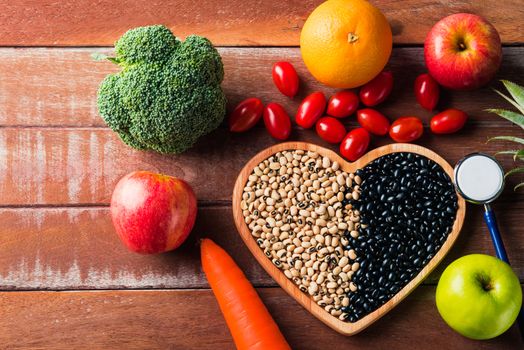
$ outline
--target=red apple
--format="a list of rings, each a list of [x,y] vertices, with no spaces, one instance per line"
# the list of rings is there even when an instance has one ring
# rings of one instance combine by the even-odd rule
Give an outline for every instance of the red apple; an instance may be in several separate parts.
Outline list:
[[[185,181],[170,176],[144,171],[137,171],[129,174],[122,178],[115,187],[111,201],[111,216],[117,233],[124,244],[132,251],[146,254],[166,252],[177,248],[185,241],[193,227],[196,218],[197,208],[197,203],[195,195],[192,189]]]
[[[500,66],[502,57],[501,41],[497,30],[485,19],[476,15],[464,13],[459,13],[443,18],[433,27],[425,40],[424,49],[426,65],[431,75],[439,84],[450,89],[467,90],[483,86],[493,78]]]

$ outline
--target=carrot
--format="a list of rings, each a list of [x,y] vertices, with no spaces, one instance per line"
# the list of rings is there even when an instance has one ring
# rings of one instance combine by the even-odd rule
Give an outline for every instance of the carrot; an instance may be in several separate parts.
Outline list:
[[[209,239],[203,239],[201,243],[201,255],[202,267],[219,305],[238,350],[278,350],[291,349],[284,337],[255,290],[243,273],[230,256],[219,246]]]

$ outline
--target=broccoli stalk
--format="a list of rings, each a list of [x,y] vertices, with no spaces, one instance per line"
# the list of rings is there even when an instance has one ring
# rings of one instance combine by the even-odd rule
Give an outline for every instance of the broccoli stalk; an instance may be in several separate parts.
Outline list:
[[[167,27],[159,25],[135,28],[125,33],[115,44],[116,57],[97,55],[95,59],[107,59],[123,68],[119,73],[107,75],[99,88],[97,101],[100,114],[109,127],[119,135],[123,142],[134,148],[144,150],[152,150],[162,153],[181,153],[192,147],[199,137],[207,134],[218,127],[224,119],[226,104],[226,99],[220,85],[224,74],[220,55],[207,39],[199,36],[189,36],[183,42],[176,38]]]

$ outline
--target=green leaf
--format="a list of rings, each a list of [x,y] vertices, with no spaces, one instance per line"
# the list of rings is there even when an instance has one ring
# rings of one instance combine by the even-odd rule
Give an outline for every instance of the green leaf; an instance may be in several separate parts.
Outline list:
[[[519,184],[514,187],[514,191],[515,191],[520,188],[523,187],[524,187],[524,182],[523,182]]]
[[[495,89],[493,90],[509,102],[514,106],[523,114],[524,114],[524,107],[522,107],[516,102],[511,98],[499,91]]]
[[[501,109],[487,109],[486,111],[497,114],[498,115],[516,124],[522,128],[524,129],[524,115],[519,114],[512,111]]]
[[[524,173],[524,167],[517,167],[519,168],[515,168],[509,171],[505,174],[505,178],[506,177],[519,173]]]
[[[502,155],[513,155],[513,156],[519,151],[517,150],[510,150],[506,151],[503,151],[497,152],[496,151],[495,156]]]
[[[502,82],[515,101],[520,107],[519,109],[524,115],[524,87],[507,80],[502,80]]]
[[[514,158],[513,156],[514,161],[517,161],[517,157],[519,159],[523,159],[524,157],[524,149],[520,150],[514,154]]]
[[[499,136],[495,137],[488,139],[488,142],[495,141],[510,141],[522,144],[524,144],[524,139],[512,136]]]
[[[119,64],[120,62],[117,58],[108,56],[104,54],[100,53],[92,53],[91,56],[92,59],[96,61],[108,60],[109,61],[116,64]]]

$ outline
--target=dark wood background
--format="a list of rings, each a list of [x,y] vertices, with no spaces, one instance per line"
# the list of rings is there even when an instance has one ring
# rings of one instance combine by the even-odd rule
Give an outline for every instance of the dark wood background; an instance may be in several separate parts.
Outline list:
[[[314,90],[334,92],[316,83],[306,71],[297,48],[300,29],[308,15],[321,1],[273,1],[237,0],[153,2],[142,0],[124,2],[102,1],[0,0],[0,348],[118,348],[233,349],[232,341],[200,267],[197,240],[204,236],[212,238],[232,255],[256,287],[292,346],[297,349],[352,349],[515,349],[523,347],[515,327],[496,339],[484,342],[472,341],[458,335],[445,325],[434,306],[435,285],[444,267],[455,258],[470,253],[494,254],[480,208],[469,206],[466,223],[456,246],[437,270],[402,304],[361,334],[351,337],[340,336],[310,315],[280,289],[250,255],[234,228],[231,211],[231,194],[236,175],[247,160],[263,148],[275,143],[261,126],[245,134],[231,135],[224,126],[199,142],[196,147],[178,157],[135,151],[121,143],[97,115],[96,91],[101,78],[117,69],[108,62],[92,62],[91,52],[111,53],[111,45],[125,30],[138,25],[165,23],[181,38],[191,33],[206,35],[220,48],[226,71],[224,85],[231,108],[242,99],[253,96],[282,103],[292,115],[301,97]],[[388,67],[395,73],[395,89],[389,101],[378,108],[393,119],[405,114],[420,115],[427,124],[431,114],[418,107],[411,90],[416,76],[425,71],[422,44],[428,30],[438,19],[455,12],[473,12],[484,16],[497,27],[504,43],[504,59],[498,76],[524,84],[524,13],[521,0],[452,1],[398,1],[374,0],[393,26],[395,47]],[[126,251],[113,231],[107,209],[113,186],[124,174],[137,169],[151,170],[181,177],[191,183],[200,201],[196,227],[187,242],[176,252],[155,256],[141,256]],[[487,137],[499,135],[522,135],[522,129],[482,110],[486,108],[510,107],[490,89],[502,85],[495,80],[490,87],[471,92],[445,92],[438,108],[457,107],[471,115],[467,128],[456,135],[436,137],[428,133],[418,142],[438,152],[452,164],[472,151],[494,152],[512,147],[509,143],[486,144]],[[522,227],[524,192],[513,193],[511,188],[517,181],[511,178],[505,192],[495,206],[508,253],[519,278],[524,282],[524,231]],[[292,102],[280,94],[271,82],[271,65],[278,60],[291,60],[301,76],[301,95]],[[291,138],[323,144],[313,131],[294,129]],[[391,142],[385,138],[372,140],[373,147]],[[507,168],[513,165],[511,159],[503,159]],[[347,126],[356,125],[351,118]]]

